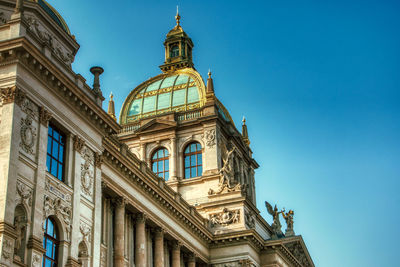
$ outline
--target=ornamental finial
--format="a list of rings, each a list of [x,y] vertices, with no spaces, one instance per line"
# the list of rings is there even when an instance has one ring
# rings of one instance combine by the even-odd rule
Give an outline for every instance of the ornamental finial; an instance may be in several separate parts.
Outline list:
[[[208,77],[211,78],[211,73],[212,75],[210,68],[208,71]]]
[[[180,20],[181,18],[179,14],[179,6],[177,6],[177,12],[175,18],[177,25],[178,28],[180,25]]]

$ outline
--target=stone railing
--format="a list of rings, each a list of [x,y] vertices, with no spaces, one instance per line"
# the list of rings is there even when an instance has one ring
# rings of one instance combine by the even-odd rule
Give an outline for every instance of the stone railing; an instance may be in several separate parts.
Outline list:
[[[119,134],[127,133],[136,131],[136,130],[140,128],[140,124],[138,121],[137,123],[125,125],[119,132]]]
[[[200,110],[186,111],[187,112],[176,113],[176,121],[181,121],[190,120],[202,117],[203,115],[203,111],[201,108]]]

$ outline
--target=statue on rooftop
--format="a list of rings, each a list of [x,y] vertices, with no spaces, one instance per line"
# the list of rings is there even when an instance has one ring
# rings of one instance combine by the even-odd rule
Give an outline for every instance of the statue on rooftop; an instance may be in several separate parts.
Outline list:
[[[289,210],[289,212],[285,212],[285,208],[284,210],[283,208],[282,215],[286,222],[287,226],[287,228],[285,232],[285,236],[289,237],[290,236],[294,236],[295,234],[293,229],[293,225],[294,221],[293,220],[294,212],[293,210]]]
[[[273,218],[273,222],[271,226],[273,231],[273,238],[279,238],[284,236],[282,231],[281,230],[282,225],[281,225],[279,217],[279,214],[283,213],[283,211],[278,211],[278,209],[276,205],[274,207],[266,201],[265,200],[265,204],[268,212]]]

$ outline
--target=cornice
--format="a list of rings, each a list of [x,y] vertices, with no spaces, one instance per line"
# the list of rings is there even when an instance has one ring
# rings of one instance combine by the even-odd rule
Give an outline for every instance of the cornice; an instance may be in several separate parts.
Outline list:
[[[24,38],[17,38],[0,43],[0,64],[7,64],[18,63],[23,65],[39,80],[53,90],[58,96],[67,101],[75,107],[75,110],[81,113],[98,128],[102,130],[106,134],[116,133],[121,129],[120,125],[116,122],[99,106],[90,98],[82,90],[51,62],[34,46],[29,41]]]

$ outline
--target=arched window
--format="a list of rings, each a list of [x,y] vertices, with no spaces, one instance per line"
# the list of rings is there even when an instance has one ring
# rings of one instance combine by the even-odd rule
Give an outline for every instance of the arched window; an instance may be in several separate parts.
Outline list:
[[[58,258],[58,254],[59,238],[56,224],[55,223],[51,218],[47,218],[45,222],[45,230],[43,242],[43,246],[45,250],[45,252],[43,258],[43,267],[54,267],[58,266],[57,262]]]
[[[196,142],[189,144],[184,151],[184,170],[185,178],[190,178],[197,177],[202,175],[202,149],[200,144]]]
[[[169,155],[168,150],[164,148],[160,148],[154,152],[152,157],[152,161],[151,163],[153,172],[157,174],[160,177],[166,179],[164,180],[168,180],[169,176]]]

